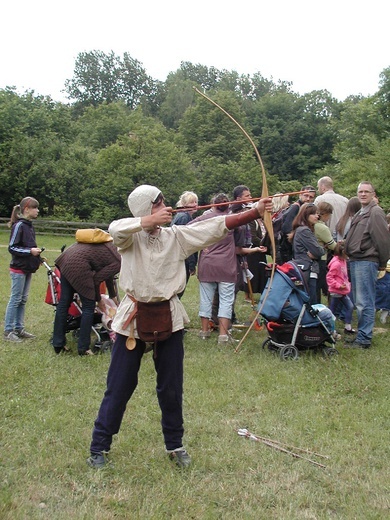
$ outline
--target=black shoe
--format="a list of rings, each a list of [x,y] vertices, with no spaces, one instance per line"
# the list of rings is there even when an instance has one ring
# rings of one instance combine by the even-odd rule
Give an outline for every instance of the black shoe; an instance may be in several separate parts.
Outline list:
[[[354,329],[346,329],[345,327],[344,332],[346,334],[356,334],[357,331]]]
[[[178,467],[185,468],[189,466],[191,462],[191,459],[187,451],[183,448],[180,449],[169,453],[169,459],[173,461]]]
[[[355,340],[356,341],[348,342],[344,346],[344,348],[350,348],[369,349],[371,346],[371,344],[364,344],[359,342]]]
[[[107,457],[108,453],[106,452],[99,452],[97,453],[91,453],[91,456],[87,459],[87,463],[90,467],[98,469],[100,469],[106,466],[109,462]]]

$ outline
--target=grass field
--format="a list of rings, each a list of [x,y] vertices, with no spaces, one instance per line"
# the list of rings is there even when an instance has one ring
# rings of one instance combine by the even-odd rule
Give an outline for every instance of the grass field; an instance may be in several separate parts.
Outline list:
[[[382,326],[378,320],[372,348],[366,351],[346,350],[340,344],[338,357],[326,358],[309,352],[301,355],[297,361],[282,361],[260,347],[266,336],[264,331],[250,333],[237,354],[232,347],[218,347],[216,334],[208,342],[197,339],[199,325],[197,280],[193,277],[182,299],[191,319],[191,327],[185,338],[185,444],[193,459],[193,465],[184,473],[172,465],[164,452],[155,387],[155,377],[151,354],[146,355],[141,368],[139,386],[127,409],[121,431],[114,441],[111,454],[114,464],[103,471],[91,470],[86,464],[92,427],[104,390],[110,354],[80,358],[71,340],[72,354],[56,356],[49,345],[54,309],[43,302],[48,279],[43,267],[34,276],[26,314],[26,328],[37,335],[37,339],[19,344],[0,342],[1,411],[0,434],[0,519],[65,519],[329,519],[390,519],[389,324]],[[326,465],[325,469],[238,435],[237,428],[247,428],[255,434],[326,455],[328,459],[315,459]],[[0,310],[2,321],[9,296],[7,233],[0,232]],[[71,245],[72,239],[39,237],[38,245],[46,247],[45,255],[51,265],[63,244]],[[248,321],[251,311],[240,292],[236,311],[240,320]]]

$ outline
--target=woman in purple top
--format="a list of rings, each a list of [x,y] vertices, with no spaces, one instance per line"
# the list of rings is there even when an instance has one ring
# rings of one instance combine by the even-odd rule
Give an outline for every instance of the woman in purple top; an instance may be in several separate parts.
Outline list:
[[[199,315],[201,319],[202,329],[199,336],[204,339],[210,337],[209,323],[212,313],[212,306],[215,293],[218,289],[219,302],[218,309],[218,316],[219,334],[218,343],[227,343],[231,341],[228,331],[229,330],[235,296],[235,287],[237,279],[237,266],[236,249],[235,230],[231,229],[225,237],[215,244],[204,249],[200,252],[198,264],[198,277],[200,284],[200,304]],[[229,213],[229,205],[215,206],[191,222],[195,222],[212,218]],[[217,204],[229,202],[227,195],[220,193],[214,198],[213,202]]]

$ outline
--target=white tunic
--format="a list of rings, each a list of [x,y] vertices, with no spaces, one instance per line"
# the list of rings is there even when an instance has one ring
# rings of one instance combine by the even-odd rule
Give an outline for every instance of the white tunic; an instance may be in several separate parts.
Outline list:
[[[189,322],[188,316],[177,294],[184,290],[186,284],[185,259],[193,253],[218,241],[228,233],[224,216],[219,216],[187,226],[176,226],[160,228],[158,235],[151,235],[141,228],[141,218],[126,218],[112,222],[109,227],[109,232],[122,258],[119,284],[125,295],[119,306],[112,325],[112,330],[123,335],[130,336],[130,324],[126,324],[126,320],[134,308],[134,304],[130,297],[143,302],[153,302],[169,300],[172,314],[172,328],[173,332],[183,329],[185,324]],[[134,328],[134,337],[138,338],[135,319]]]

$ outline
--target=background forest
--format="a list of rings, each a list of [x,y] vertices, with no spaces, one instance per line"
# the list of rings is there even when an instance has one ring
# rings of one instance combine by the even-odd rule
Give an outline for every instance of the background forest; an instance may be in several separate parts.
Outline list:
[[[259,73],[251,76],[185,62],[163,82],[152,79],[137,60],[126,53],[122,57],[97,51],[79,53],[76,59],[73,78],[67,80],[64,88],[70,103],[54,102],[50,97],[36,96],[32,90],[20,95],[13,86],[0,90],[0,215],[9,216],[13,206],[28,194],[40,200],[40,216],[61,219],[106,222],[128,214],[127,195],[137,185],[144,183],[159,185],[169,204],[174,205],[182,191],[189,189],[198,193],[201,203],[207,203],[212,195],[221,191],[231,194],[233,186],[247,184],[255,197],[261,193],[260,169],[252,148],[238,128],[220,111],[194,92],[194,86],[203,91],[233,116],[252,137],[261,155],[268,175],[270,193],[295,191],[308,182],[314,185],[320,176],[329,175],[335,180],[336,191],[349,197],[355,194],[359,180],[370,180],[376,188],[382,207],[388,212],[390,208],[390,90],[390,66],[379,74],[378,91],[371,97],[353,96],[339,102],[326,89],[298,95],[289,83],[266,79]]]

